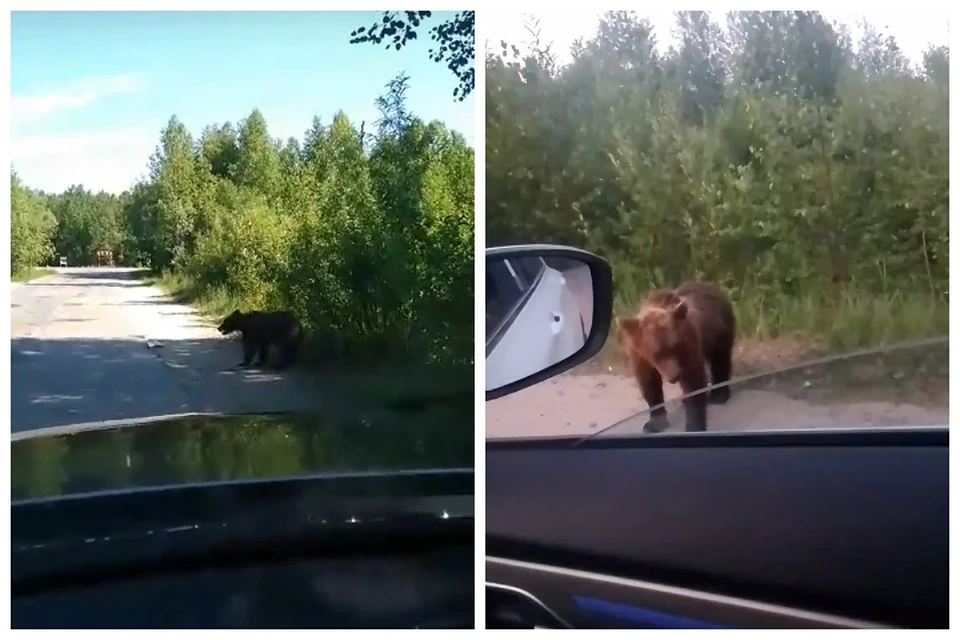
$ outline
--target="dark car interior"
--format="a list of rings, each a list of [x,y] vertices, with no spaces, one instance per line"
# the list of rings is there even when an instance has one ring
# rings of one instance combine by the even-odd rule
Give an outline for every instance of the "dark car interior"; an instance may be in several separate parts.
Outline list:
[[[487,628],[948,628],[949,620],[948,432],[946,427],[798,433],[682,435],[589,440],[574,449],[574,439],[487,441],[487,480]]]
[[[687,628],[949,628],[949,432],[941,426],[661,434],[488,439],[486,445],[486,628],[682,629]],[[487,264],[516,255],[570,258],[591,266],[595,321],[583,350],[536,373],[486,392],[488,402],[541,382],[592,358],[608,339],[612,311],[612,275],[608,264],[596,255],[567,247],[532,245],[487,249]]]
[[[471,469],[403,473],[300,477],[272,481],[193,485],[14,502],[12,509],[12,627],[26,628],[474,628],[474,474]]]

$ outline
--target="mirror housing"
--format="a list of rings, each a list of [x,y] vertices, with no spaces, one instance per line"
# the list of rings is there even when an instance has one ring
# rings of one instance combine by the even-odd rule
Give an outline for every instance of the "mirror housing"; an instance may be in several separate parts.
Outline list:
[[[611,267],[604,259],[590,252],[566,246],[531,244],[487,248],[486,253],[486,401],[497,399],[541,382],[570,369],[594,356],[608,339],[612,317],[613,288]]]

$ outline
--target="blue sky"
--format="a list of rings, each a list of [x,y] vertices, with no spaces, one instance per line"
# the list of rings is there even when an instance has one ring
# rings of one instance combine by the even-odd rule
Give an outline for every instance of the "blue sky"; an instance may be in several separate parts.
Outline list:
[[[369,130],[378,116],[374,102],[389,80],[402,71],[409,75],[408,107],[420,118],[441,120],[474,143],[474,99],[456,102],[451,95],[458,79],[442,64],[429,60],[430,39],[426,31],[400,51],[367,44],[348,44],[352,29],[370,24],[380,12],[13,12],[11,21],[12,164],[27,186],[57,192],[73,184],[119,193],[143,174],[162,128],[175,113],[196,137],[206,125],[239,120],[258,107],[265,115],[272,137],[301,137],[316,114],[328,125],[337,109],[343,109],[356,124],[365,119]],[[436,11],[427,28],[451,15]]]

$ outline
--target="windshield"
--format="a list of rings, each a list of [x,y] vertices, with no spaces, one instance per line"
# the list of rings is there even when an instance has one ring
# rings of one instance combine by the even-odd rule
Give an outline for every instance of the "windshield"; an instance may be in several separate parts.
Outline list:
[[[772,371],[737,374],[737,364],[743,370],[745,362],[735,363],[735,377],[729,384],[732,394],[726,405],[708,405],[708,433],[871,427],[905,427],[940,426],[949,424],[949,340],[947,336],[811,359]],[[613,355],[602,354],[594,360],[571,371],[517,393],[487,403],[488,437],[531,437],[562,436],[589,439],[623,436],[653,437],[642,430],[650,416],[636,384]],[[678,385],[665,385],[665,402],[670,426],[664,433],[684,433],[685,410]]]

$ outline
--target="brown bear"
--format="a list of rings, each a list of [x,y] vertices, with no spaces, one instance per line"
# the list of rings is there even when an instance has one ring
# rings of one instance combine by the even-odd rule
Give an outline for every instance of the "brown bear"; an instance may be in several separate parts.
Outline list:
[[[258,355],[258,365],[266,366],[270,346],[277,346],[281,351],[281,358],[277,364],[277,368],[285,368],[294,364],[297,358],[300,344],[303,337],[302,327],[293,314],[285,311],[274,311],[270,312],[254,311],[243,313],[238,309],[226,317],[218,327],[218,331],[224,336],[238,331],[242,334],[243,360],[238,367],[249,367],[253,362],[254,355]]]
[[[663,382],[680,384],[684,396],[707,386],[707,370],[708,365],[713,385],[721,385],[729,381],[732,371],[732,356],[736,330],[735,314],[729,298],[714,285],[701,282],[686,282],[674,290],[655,289],[646,298],[638,314],[632,317],[617,318],[618,338],[627,355],[629,368],[637,380],[644,399],[651,408],[651,416],[644,428],[645,432],[657,433],[669,427],[664,403]],[[725,404],[730,396],[729,386],[725,385],[683,400],[686,414],[686,431],[707,431],[707,404]]]

